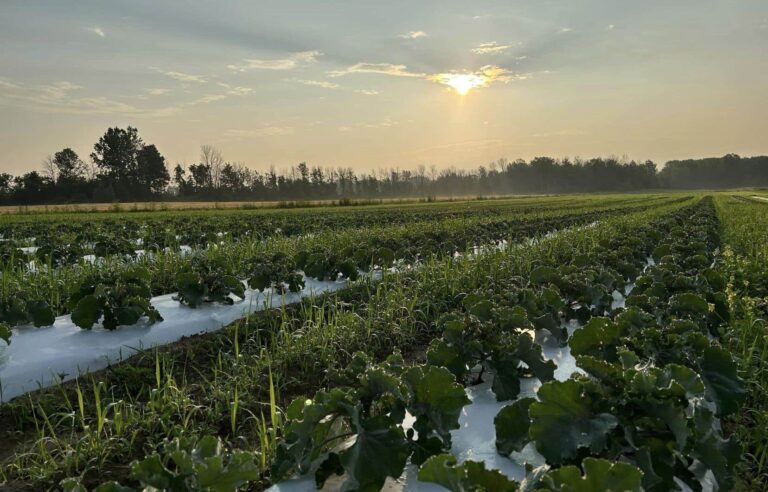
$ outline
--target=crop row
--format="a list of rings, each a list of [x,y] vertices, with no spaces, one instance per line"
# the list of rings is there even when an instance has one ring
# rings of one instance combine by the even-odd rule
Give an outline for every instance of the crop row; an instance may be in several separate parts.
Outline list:
[[[333,374],[332,380],[346,384],[318,394],[310,404],[298,398],[287,412],[286,438],[278,449],[272,476],[274,480],[298,470],[317,469],[319,483],[338,471],[345,471],[350,489],[380,487],[387,476],[399,477],[408,457],[418,464],[450,447],[450,430],[456,428],[459,411],[468,402],[455,378],[466,383],[471,370],[484,367],[494,374],[493,389],[500,401],[516,397],[521,377],[534,375],[547,383],[539,390],[541,413],[530,399],[519,400],[496,418],[503,437],[498,444],[508,453],[532,439],[554,470],[537,469],[530,478],[553,490],[567,490],[584,480],[576,467],[559,465],[581,462],[586,447],[598,454],[606,449],[622,453],[622,460],[632,457],[628,444],[607,446],[608,440],[633,437],[634,451],[659,451],[639,445],[657,440],[663,449],[680,440],[676,430],[694,439],[714,435],[715,442],[695,442],[704,452],[721,451],[712,417],[687,418],[682,410],[692,401],[712,396],[697,375],[678,361],[651,366],[651,355],[601,345],[606,331],[614,335],[623,331],[608,327],[609,318],[594,318],[571,341],[571,348],[592,377],[563,382],[552,381],[554,365],[542,359],[541,350],[527,333],[531,330],[543,330],[563,344],[567,337],[557,321],[571,317],[585,319],[608,312],[613,290],[638,273],[648,253],[653,252],[661,264],[638,279],[638,303],[646,302],[645,278],[665,277],[670,265],[677,270],[676,255],[693,260],[682,267],[699,268],[707,258],[708,244],[694,242],[693,249],[677,251],[686,235],[706,239],[694,229],[681,229],[680,223],[690,218],[697,224],[702,215],[686,209],[670,219],[635,232],[640,234],[617,237],[598,245],[566,266],[536,265],[527,282],[520,279],[505,287],[496,286],[462,297],[462,308],[440,320],[445,333],[429,347],[427,365],[409,367],[397,356],[375,366],[362,354],[357,355],[347,369]],[[514,485],[495,472],[485,470],[480,464],[455,465],[448,456],[439,456],[426,461],[420,476],[453,488],[502,484],[511,491]],[[617,490],[640,489],[641,479],[646,488],[666,490],[669,484],[647,484],[645,475],[630,465],[587,459],[582,463],[586,474],[604,473],[606,482],[593,483],[592,491],[607,487]],[[153,455],[134,465],[135,479],[153,486],[195,473],[178,469],[169,456]],[[574,385],[595,390],[605,381],[608,366],[621,371],[627,382],[645,384],[637,395],[633,384],[616,384],[608,389],[622,393],[603,403],[620,416],[631,409],[638,415],[619,422],[616,416],[588,408],[599,399]],[[699,290],[699,294],[681,293],[670,308],[678,327],[702,334],[686,324],[706,319],[703,329],[708,329],[710,308],[706,300],[703,314],[697,295],[715,294]],[[634,307],[618,316],[615,324],[641,331],[657,328],[652,316]],[[401,429],[406,409],[415,420],[412,433]],[[661,471],[664,479],[684,475],[679,466]],[[332,445],[353,437],[354,444],[337,454]],[[526,426],[525,412],[547,417],[537,428],[534,416]],[[159,463],[162,472],[152,478],[147,473],[151,466]],[[649,410],[657,397],[664,414]],[[725,472],[713,469],[719,480],[727,480],[728,463]],[[670,452],[674,458],[693,461],[692,457]],[[540,440],[526,435],[536,427]],[[676,242],[662,240],[664,232]],[[557,414],[563,407],[577,410]],[[604,350],[599,354],[588,354],[590,350]]]
[[[82,263],[84,257],[103,258],[114,256],[133,258],[146,253],[155,254],[166,249],[178,251],[181,246],[189,248],[205,248],[224,243],[242,241],[257,241],[272,237],[287,237],[376,226],[393,226],[451,220],[498,219],[548,211],[554,212],[589,207],[610,206],[614,208],[635,206],[664,199],[657,197],[607,199],[599,203],[588,199],[510,200],[460,207],[455,204],[424,205],[382,210],[349,210],[285,212],[247,212],[231,211],[225,214],[162,215],[158,217],[134,218],[123,216],[86,222],[82,220],[53,222],[43,221],[0,225],[4,239],[0,244],[0,256],[6,264],[25,264],[31,259],[40,264],[57,266]]]
[[[733,469],[741,453],[736,441],[722,439],[718,417],[738,412],[744,391],[730,355],[711,337],[719,335],[718,327],[729,318],[721,275],[709,267],[718,238],[711,199],[693,209],[684,209],[638,237],[617,239],[592,262],[556,268],[541,266],[533,271],[527,288],[465,296],[463,309],[446,317],[443,336],[430,345],[426,365],[406,369],[397,357],[375,366],[360,356],[346,369],[346,385],[318,393],[311,403],[298,398],[288,410],[289,421],[272,470],[274,480],[313,470],[318,487],[333,474],[344,473],[350,490],[382,487],[387,477],[399,478],[408,460],[422,467],[419,478],[439,483],[454,491],[471,489],[516,490],[517,485],[480,464],[468,463],[458,466],[450,456],[436,456],[450,449],[450,430],[457,428],[460,409],[469,402],[444,369],[465,384],[478,378],[468,376],[479,368],[493,373],[493,390],[499,400],[515,399],[520,389],[520,377],[535,376],[543,383],[536,398],[523,398],[504,408],[496,418],[497,446],[503,455],[519,452],[531,441],[548,463],[530,473],[526,485],[567,491],[588,479],[593,490],[671,490],[679,479],[696,490],[709,472],[722,490],[733,486]],[[543,328],[563,343],[566,334],[558,321],[570,318],[568,308],[591,310],[584,318],[601,313],[608,317],[594,317],[570,339],[570,348],[584,374],[565,381],[553,381],[554,364],[544,360],[527,332]],[[625,309],[608,313],[610,294],[632,268],[638,268],[650,251],[659,263],[640,276]],[[577,465],[590,455],[621,463],[584,460],[583,472],[605,475],[583,479]],[[414,419],[413,432],[401,429],[406,409]],[[610,252],[620,250],[626,259],[617,264]],[[355,443],[339,449],[338,438]],[[537,293],[529,287],[545,286]]]
[[[77,386],[67,384],[0,407],[0,419],[19,432],[31,430],[38,436],[27,454],[23,442],[3,475],[8,479],[49,486],[64,476],[82,476],[90,486],[97,480],[126,477],[128,461],[159,451],[163,466],[173,468],[170,443],[181,434],[189,438],[178,445],[193,450],[204,434],[220,435],[228,444],[217,452],[226,465],[231,454],[227,449],[234,443],[256,456],[259,476],[263,477],[273,461],[277,447],[275,437],[284,435],[282,401],[334,383],[333,374],[341,372],[355,351],[363,350],[377,360],[400,348],[408,365],[422,358],[429,343],[442,333],[441,314],[461,310],[467,292],[501,292],[512,284],[523,286],[535,267],[568,264],[578,268],[586,258],[607,256],[627,264],[612,247],[616,238],[631,238],[652,227],[646,224],[652,218],[681,207],[678,203],[639,212],[604,218],[595,227],[571,229],[541,241],[477,256],[426,260],[420,268],[386,276],[374,284],[365,282],[328,298],[308,299],[303,304],[257,314],[229,329],[181,345],[186,349],[170,348],[156,356],[149,352],[95,376],[99,383],[81,379]],[[544,287],[529,285],[538,300]],[[41,419],[51,422],[51,427],[33,424]]]
[[[302,273],[319,280],[356,279],[360,271],[388,268],[399,262],[413,263],[434,256],[451,255],[478,245],[518,240],[574,225],[585,224],[604,217],[688,199],[684,197],[643,206],[560,211],[520,216],[455,220],[401,227],[366,228],[290,240],[282,239],[267,243],[241,241],[194,252],[186,257],[173,254],[145,257],[141,261],[117,262],[29,273],[18,269],[7,271],[2,280],[2,296],[0,300],[0,322],[15,326],[31,323],[37,326],[51,325],[56,315],[70,313],[77,326],[90,328],[101,319],[104,328],[113,329],[120,325],[132,325],[145,316],[150,322],[162,319],[150,303],[151,295],[176,291],[180,302],[193,308],[205,302],[234,303],[236,298],[243,298],[246,287],[262,291],[266,289],[300,291],[304,284]]]

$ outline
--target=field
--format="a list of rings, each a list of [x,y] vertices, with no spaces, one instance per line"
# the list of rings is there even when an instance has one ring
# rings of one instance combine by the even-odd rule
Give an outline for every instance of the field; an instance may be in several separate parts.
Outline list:
[[[767,490],[768,484],[768,202],[756,193],[574,195],[294,208],[240,208],[29,212],[0,214],[0,488],[11,490],[121,491],[138,490],[337,490],[566,491]]]

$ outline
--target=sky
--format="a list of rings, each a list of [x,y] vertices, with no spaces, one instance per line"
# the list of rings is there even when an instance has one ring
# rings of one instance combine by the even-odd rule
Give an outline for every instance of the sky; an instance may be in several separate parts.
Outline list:
[[[136,126],[145,142],[155,144],[170,164],[197,162],[200,144],[216,145],[227,159],[262,171],[273,165],[280,170],[299,162],[367,171],[379,168],[428,166],[470,168],[503,158],[623,156],[658,161],[738,153],[744,155],[768,154],[768,3],[764,0],[506,0],[495,1],[415,0],[289,0],[213,1],[1,0],[0,5],[0,171],[16,174],[39,168],[45,157],[69,146],[85,158],[108,126]]]

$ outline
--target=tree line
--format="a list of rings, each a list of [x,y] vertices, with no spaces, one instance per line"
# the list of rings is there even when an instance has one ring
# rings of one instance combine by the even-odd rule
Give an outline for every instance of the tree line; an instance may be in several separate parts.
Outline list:
[[[300,163],[280,173],[272,166],[266,172],[251,169],[242,164],[226,161],[219,150],[209,145],[202,146],[199,161],[187,166],[177,163],[170,173],[165,159],[155,145],[145,143],[133,127],[108,129],[95,145],[87,162],[68,147],[44,159],[42,170],[15,176],[5,173],[0,174],[0,204],[74,203],[152,200],[292,200],[524,194],[585,192],[622,192],[655,189],[694,189],[768,186],[768,156],[743,158],[733,153],[722,157],[667,162],[660,172],[653,161],[636,162],[617,158],[561,159],[538,157],[528,161],[503,159],[469,170],[420,166],[412,170],[386,169],[365,173],[357,172],[348,167],[331,168]]]

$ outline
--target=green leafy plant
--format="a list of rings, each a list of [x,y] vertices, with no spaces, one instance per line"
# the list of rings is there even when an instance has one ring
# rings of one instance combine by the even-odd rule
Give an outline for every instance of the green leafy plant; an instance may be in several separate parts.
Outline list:
[[[99,272],[84,280],[71,295],[69,303],[73,323],[82,328],[89,329],[101,319],[102,326],[109,330],[113,330],[122,325],[128,326],[136,323],[145,315],[151,324],[163,319],[154,306],[150,304],[151,292],[149,286],[149,272],[144,269],[137,268],[117,275],[110,272]]]

